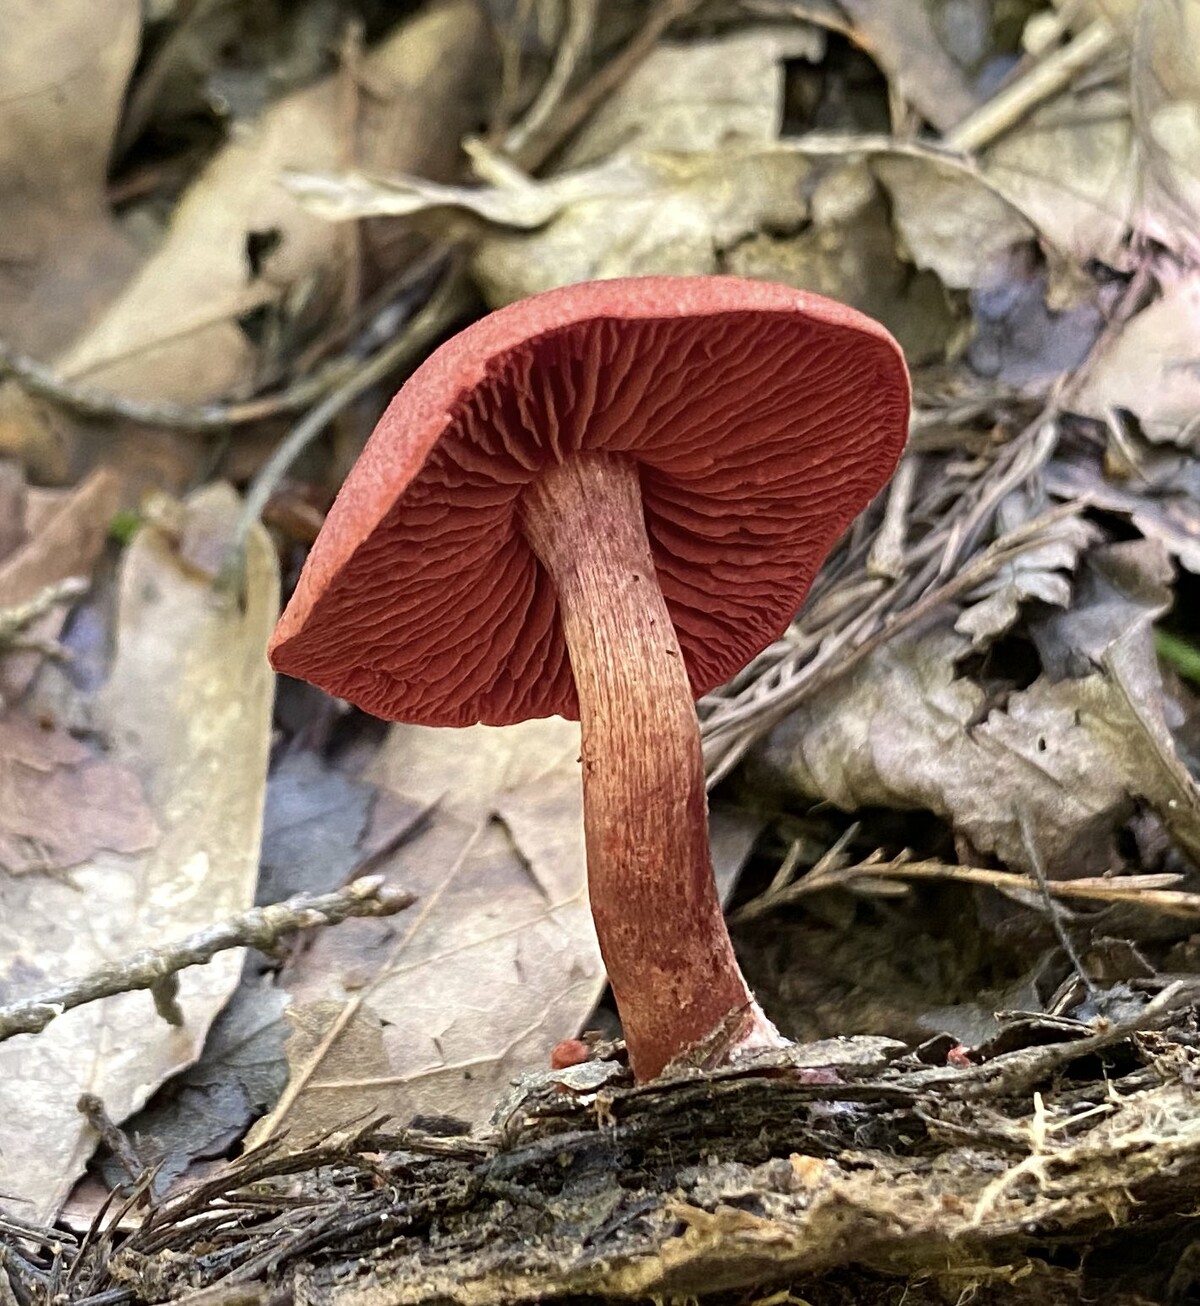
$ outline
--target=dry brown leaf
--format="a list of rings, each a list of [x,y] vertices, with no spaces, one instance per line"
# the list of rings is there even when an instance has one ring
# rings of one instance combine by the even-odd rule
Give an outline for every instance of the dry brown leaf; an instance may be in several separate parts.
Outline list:
[[[1156,541],[1188,571],[1200,575],[1200,462],[1185,453],[1176,457],[1176,466],[1162,480],[1148,483],[1139,477],[1128,483],[1106,477],[1090,458],[1055,459],[1048,465],[1046,481],[1048,491],[1058,499],[1074,499],[1103,511],[1125,516],[1142,536]]]
[[[331,78],[273,104],[255,126],[238,133],[183,197],[166,239],[99,322],[59,360],[65,374],[136,397],[200,402],[238,390],[254,380],[258,354],[237,320],[249,311],[269,304],[280,310],[288,297],[337,271],[345,249],[340,233],[306,212],[278,183],[285,168],[331,168],[343,158],[346,147],[339,79]],[[471,125],[477,81],[486,64],[487,28],[474,0],[441,0],[398,29],[364,60],[359,155],[364,166],[391,171],[413,169],[440,175],[453,164],[461,135]],[[251,233],[275,230],[281,238],[261,277],[250,276],[246,248]]]
[[[9,1001],[206,924],[251,905],[256,877],[273,684],[262,650],[279,606],[275,555],[264,533],[255,531],[249,544],[245,610],[215,601],[210,585],[178,562],[175,541],[151,525],[138,534],[125,557],[119,588],[116,653],[109,681],[91,708],[96,731],[107,742],[109,758],[137,776],[161,832],[152,850],[138,855],[99,854],[66,874],[0,875],[0,987]],[[27,1219],[50,1220],[92,1152],[96,1136],[74,1107],[81,1091],[100,1095],[111,1118],[119,1121],[141,1106],[161,1081],[197,1056],[209,1024],[237,982],[240,956],[226,952],[210,965],[181,972],[178,996],[186,1024],[174,1029],[157,1016],[149,993],[131,993],[66,1012],[39,1035],[19,1036],[0,1046],[0,1108],[7,1125],[0,1157],[0,1193],[7,1210]],[[201,491],[194,500],[210,522],[218,504],[226,539],[238,512],[238,499],[226,486]]]
[[[576,185],[576,197],[551,221],[532,232],[489,231],[479,245],[473,267],[490,304],[502,304],[570,281],[640,274],[695,275],[723,271],[723,255],[763,228],[789,230],[802,226],[809,216],[803,185],[812,172],[812,163],[800,155],[767,150],[744,151],[740,146],[710,153],[624,153],[588,172],[566,175]]]
[[[1033,240],[1035,228],[1018,210],[975,175],[956,164],[932,158],[881,153],[872,157],[871,166],[888,192],[893,220],[910,258],[918,267],[932,270],[946,286],[957,289],[976,288],[1008,279],[1011,247]]]
[[[914,271],[912,264],[897,256],[896,207],[864,161],[856,158],[829,168],[814,186],[807,221],[794,233],[754,232],[731,243],[715,269],[740,275],[773,280],[840,299],[883,322],[899,340],[910,363],[941,360],[965,324],[960,324],[939,279],[928,271]],[[799,163],[783,149],[762,161],[764,172],[782,182]]]
[[[1103,85],[1090,89],[1074,88],[1029,116],[988,150],[981,161],[983,173],[999,194],[1040,231],[1048,244],[1081,265],[1092,259],[1123,267],[1125,240],[1137,207],[1138,183],[1128,96],[1125,88]]]
[[[158,832],[136,776],[127,766],[96,755],[85,744],[60,731],[43,727],[17,714],[0,715],[0,874],[14,875],[32,871],[53,872],[75,866],[99,851],[133,854],[152,848]]]
[[[0,610],[26,603],[48,587],[71,577],[89,577],[101,554],[119,501],[119,486],[115,475],[99,469],[73,490],[66,492],[28,492],[13,497],[13,506],[19,514],[12,523],[21,544],[6,557],[0,556]],[[27,689],[41,659],[36,653],[13,653],[0,659],[0,701],[14,701]],[[27,635],[38,640],[52,640],[59,634],[68,611],[66,604],[59,604],[28,628]]]
[[[785,59],[803,59],[815,63],[825,52],[824,34],[814,26],[766,27],[735,32],[715,40],[693,40],[681,45],[661,44],[625,79],[618,91],[604,102],[564,153],[563,168],[568,171],[598,164],[636,146],[640,152],[707,153],[738,145],[766,144],[776,140],[781,130]]]
[[[1195,258],[1200,255],[1200,7],[1192,0],[1156,0],[1138,7],[1131,71],[1132,115],[1141,154],[1143,226],[1147,233],[1167,247]]]
[[[1139,541],[1098,550],[1089,557],[1089,575],[1071,610],[1041,622],[1042,663],[1053,664],[1027,689],[1009,694],[1001,706],[990,706],[982,689],[955,668],[969,650],[969,642],[945,627],[900,636],[854,669],[815,702],[803,704],[774,732],[760,755],[767,766],[807,796],[822,798],[849,812],[865,805],[933,811],[946,819],[978,849],[996,853],[1008,866],[1032,870],[1019,814],[1027,813],[1049,876],[1103,874],[1116,865],[1115,832],[1132,813],[1134,796],[1146,799],[1193,857],[1200,851],[1200,798],[1171,741],[1153,643],[1153,622],[1169,604],[1170,565],[1156,543]]]
[[[559,201],[556,213],[532,232],[488,231],[479,245],[473,267],[491,304],[502,304],[556,285],[595,278],[644,274],[698,274],[722,271],[722,253],[763,228],[794,230],[809,218],[803,186],[813,167],[804,157],[773,154],[782,118],[783,58],[820,54],[819,33],[804,29],[759,28],[718,39],[657,48],[604,104],[564,156],[561,175],[543,184]]]
[[[113,297],[137,263],[133,251],[113,225],[106,195],[106,176],[110,150],[140,40],[141,7],[137,0],[96,0],[84,5],[45,4],[37,0],[6,0],[0,45],[0,290],[0,334],[6,342],[46,358],[70,341]]]
[[[1126,323],[1118,339],[1098,357],[1073,400],[1072,407],[1083,414],[1105,420],[1114,409],[1126,409],[1137,417],[1143,432],[1151,441],[1176,443],[1200,449],[1200,287],[1200,273],[1191,272],[1166,285],[1161,297]]]
[[[872,0],[841,0],[841,5],[853,20],[856,39],[877,62],[900,97],[915,107],[932,126],[943,133],[971,113],[977,102],[965,76],[940,43],[926,4],[919,1],[903,5],[879,4]]]
[[[319,1000],[288,1009],[284,1022],[290,1030],[286,1045],[287,1066],[291,1078],[302,1077],[316,1059],[321,1062],[321,1077],[311,1080],[305,1093],[299,1097],[287,1115],[288,1138],[294,1140],[319,1138],[335,1127],[344,1127],[373,1120],[387,1109],[388,1097],[380,1088],[393,1078],[391,1061],[384,1040],[384,1022],[370,1009],[358,1008],[345,1020],[345,1003],[332,1000]],[[328,1032],[337,1026],[338,1038],[326,1047]]]
[[[553,718],[501,729],[479,726],[459,731],[394,725],[367,778],[397,794],[407,806],[429,808],[427,826],[381,867],[390,881],[417,895],[417,906],[393,922],[350,921],[313,939],[283,977],[299,1010],[300,1031],[288,1048],[293,1077],[281,1105],[253,1136],[256,1141],[284,1127],[292,1140],[383,1111],[406,1123],[414,1114],[448,1114],[475,1121],[484,1120],[514,1074],[547,1066],[549,1050],[562,1038],[575,1035],[588,1017],[605,983],[587,900],[577,724]],[[747,854],[758,824],[716,815],[712,823],[714,862],[726,887]],[[343,1044],[348,1037],[356,1044],[378,1025],[387,1066],[357,1064]],[[315,1012],[326,1016],[318,1037]]]
[[[515,1072],[545,1063],[552,1045],[576,1031],[595,1001],[604,978],[586,901],[577,726],[553,718],[500,729],[479,726],[457,732],[395,725],[367,777],[411,803],[432,808],[428,828],[395,854],[382,869],[390,881],[417,895],[418,904],[395,922],[352,921],[316,937],[284,977],[295,1003],[303,1008],[334,1000],[346,1021],[382,1021],[388,1073],[365,1068],[351,1084],[339,1044],[346,1035],[327,1022],[324,1045],[305,1035],[315,1049],[303,1065],[290,1054],[294,1078],[268,1128],[328,1128],[362,1112],[394,1114],[402,1123],[418,1112],[482,1118]],[[332,1079],[347,1086],[342,1096],[323,1086]]]
[[[884,320],[915,358],[940,357],[958,327],[941,285],[897,257],[887,198],[864,165],[854,161],[822,171],[803,147],[780,141],[784,59],[796,53],[812,55],[806,34],[765,28],[656,50],[604,105],[566,154],[559,174],[535,182],[476,145],[471,154],[483,186],[444,187],[416,177],[292,176],[288,183],[308,206],[332,219],[456,209],[480,228],[473,269],[488,301],[496,306],[565,283],[623,275],[733,273],[781,281],[838,298]],[[1002,228],[992,220],[989,237],[1030,230],[976,178],[972,181],[991,214],[999,207],[1009,218]]]
[[[1098,528],[1080,516],[1068,516],[1047,527],[1043,543],[1024,551],[968,597],[968,603],[955,622],[955,631],[971,636],[974,649],[984,648],[1016,624],[1024,605],[1031,600],[1061,608],[1069,606],[1072,594],[1071,579],[1085,550],[1102,538]],[[1016,492],[998,513],[1003,535],[1005,526],[1012,528],[1034,515],[1025,496]]]

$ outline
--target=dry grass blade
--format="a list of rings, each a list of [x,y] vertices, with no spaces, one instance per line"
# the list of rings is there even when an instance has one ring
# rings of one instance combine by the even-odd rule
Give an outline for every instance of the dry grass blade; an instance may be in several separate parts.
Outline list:
[[[990,888],[1015,897],[1026,906],[1038,908],[1043,890],[1035,877],[989,868],[944,863],[937,860],[908,860],[903,856],[888,860],[877,854],[853,865],[841,865],[840,859],[828,856],[801,879],[770,887],[763,895],[743,905],[731,918],[738,923],[758,919],[819,892],[835,888],[863,891],[874,889],[874,881],[927,882],[956,882]],[[1200,918],[1200,894],[1169,888],[1183,877],[1171,874],[1136,874],[1105,879],[1093,877],[1070,880],[1045,880],[1046,892],[1055,899],[1100,904],[1122,903],[1185,919]]]

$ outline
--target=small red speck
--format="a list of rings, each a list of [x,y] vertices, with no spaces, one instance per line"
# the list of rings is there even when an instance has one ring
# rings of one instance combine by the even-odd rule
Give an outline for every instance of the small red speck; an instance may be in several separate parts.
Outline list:
[[[946,1059],[947,1064],[959,1068],[969,1068],[972,1064],[967,1049],[961,1045],[956,1045],[947,1052]]]
[[[837,1084],[845,1082],[833,1067],[824,1067],[822,1068],[809,1068],[799,1069],[796,1073],[796,1077],[800,1083],[821,1084]]]
[[[585,1042],[578,1039],[565,1039],[556,1044],[550,1054],[550,1067],[556,1070],[563,1069],[586,1062],[590,1055],[590,1050]]]

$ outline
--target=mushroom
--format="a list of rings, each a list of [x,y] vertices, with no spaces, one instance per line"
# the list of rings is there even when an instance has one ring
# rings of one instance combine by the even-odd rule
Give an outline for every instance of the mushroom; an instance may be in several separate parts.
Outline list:
[[[590,904],[635,1076],[649,1080],[673,1064],[720,1064],[738,1051],[782,1042],[754,999],[734,957],[710,866],[705,777],[694,699],[727,680],[787,627],[832,545],[890,477],[906,438],[909,390],[902,352],[883,327],[846,306],[784,286],[726,277],[644,277],[571,285],[499,309],[443,344],[408,380],[385,412],[328,515],[270,645],[272,664],[384,718],[431,725],[506,724],[553,714],[580,719]]]

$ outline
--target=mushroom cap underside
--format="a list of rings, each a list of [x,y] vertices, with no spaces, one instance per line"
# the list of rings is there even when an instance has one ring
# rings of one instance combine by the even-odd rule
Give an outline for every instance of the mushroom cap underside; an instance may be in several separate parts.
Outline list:
[[[899,347],[881,325],[838,303],[776,284],[723,277],[648,277],[577,284],[509,305],[474,323],[435,351],[393,398],[328,515],[270,644],[271,663],[383,718],[431,725],[506,724],[551,714],[578,717],[577,699],[552,583],[521,533],[517,502],[542,469],[586,450],[630,458],[639,466],[646,526],[659,579],[697,698],[727,679],[785,629],[837,538],[889,479],[905,443],[909,403],[908,377]]]

